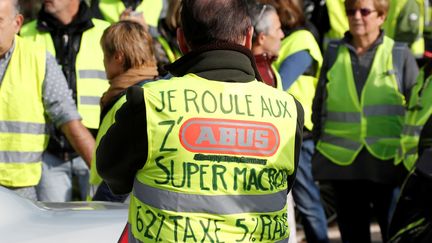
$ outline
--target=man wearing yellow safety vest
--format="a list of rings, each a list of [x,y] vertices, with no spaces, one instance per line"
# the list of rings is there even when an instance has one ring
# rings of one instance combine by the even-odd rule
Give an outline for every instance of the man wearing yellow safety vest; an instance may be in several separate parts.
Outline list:
[[[55,56],[64,73],[79,113],[83,119],[83,124],[95,135],[99,126],[100,107],[99,102],[101,95],[108,89],[108,82],[106,78],[103,61],[104,56],[99,42],[103,32],[109,25],[107,22],[92,18],[89,8],[84,1],[76,0],[45,0],[43,4],[37,19],[22,27],[21,36],[38,44]],[[87,194],[90,163],[86,164],[67,141],[61,131],[52,128],[50,141],[46,152],[43,158],[43,175],[37,189],[39,199],[45,201],[53,201],[57,202],[68,201],[72,200],[72,176],[76,176],[78,180],[81,199],[85,199]]]
[[[421,71],[416,84],[412,91],[407,114],[405,118],[405,124],[401,141],[401,155],[400,157],[405,165],[410,168],[411,172],[407,179],[406,179],[393,216],[389,231],[390,243],[425,242],[432,242],[432,196],[431,192],[432,188],[432,74],[432,64],[430,61]]]
[[[116,121],[102,138],[96,153],[98,171],[114,193],[131,193],[129,221],[129,242],[208,242],[212,241],[263,242],[287,242],[289,231],[287,224],[286,198],[294,180],[301,140],[303,121],[303,111],[300,104],[290,95],[257,81],[258,75],[250,48],[253,30],[247,11],[247,2],[240,0],[182,0],[181,27],[177,34],[180,48],[185,55],[167,68],[175,76],[171,79],[147,83],[142,87],[131,87],[127,93],[127,101],[116,114]]]
[[[387,240],[388,223],[395,188],[399,187],[407,172],[404,165],[394,165],[394,159],[400,140],[403,124],[403,120],[411,90],[415,83],[418,69],[414,58],[405,44],[400,44],[385,36],[381,28],[385,20],[388,9],[388,0],[345,0],[345,7],[350,29],[342,40],[335,42],[330,42],[326,53],[313,104],[313,134],[317,150],[312,160],[314,176],[317,180],[330,182],[333,188],[339,229],[344,242],[370,242],[370,229],[371,217],[375,217],[381,229],[383,242]]]
[[[47,131],[47,123],[51,122],[62,131],[75,149],[86,161],[90,162],[94,144],[94,140],[90,133],[80,122],[80,118],[68,89],[65,78],[53,57],[43,48],[16,35],[19,31],[23,21],[23,17],[19,12],[18,0],[5,0],[0,2],[0,67],[0,185],[11,189],[30,199],[37,200],[35,187],[41,178],[42,165],[42,155],[48,143],[49,135]]]

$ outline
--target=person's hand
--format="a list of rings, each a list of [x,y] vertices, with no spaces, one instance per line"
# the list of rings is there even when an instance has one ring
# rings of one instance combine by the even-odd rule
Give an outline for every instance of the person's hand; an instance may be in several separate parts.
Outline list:
[[[124,10],[120,16],[120,20],[126,20],[136,22],[140,24],[147,30],[148,30],[148,26],[145,20],[144,16],[142,12],[137,12],[132,10],[132,8],[127,8],[125,11]]]

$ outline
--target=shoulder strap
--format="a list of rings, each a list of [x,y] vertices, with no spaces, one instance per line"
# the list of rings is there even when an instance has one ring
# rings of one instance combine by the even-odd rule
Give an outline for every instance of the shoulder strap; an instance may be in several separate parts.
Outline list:
[[[392,52],[393,60],[393,65],[396,76],[399,91],[403,94],[405,89],[403,81],[404,69],[403,71],[405,58],[404,57],[404,53],[407,47],[407,44],[399,42],[395,42],[393,48]]]
[[[342,42],[341,40],[336,40],[338,41],[333,41],[329,42],[328,46],[327,47],[327,52],[326,56],[327,60],[327,67],[329,67],[333,66],[334,62],[336,61],[338,49]]]

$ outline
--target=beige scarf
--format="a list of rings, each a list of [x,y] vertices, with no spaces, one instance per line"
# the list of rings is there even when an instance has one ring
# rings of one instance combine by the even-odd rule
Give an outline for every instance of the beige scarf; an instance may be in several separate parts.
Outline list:
[[[158,75],[157,66],[153,66],[151,67],[145,67],[133,68],[129,69],[125,72],[115,77],[111,80],[109,80],[110,86],[106,92],[102,95],[100,102],[101,108],[105,107],[111,100],[129,87],[134,85],[144,80],[154,80]]]

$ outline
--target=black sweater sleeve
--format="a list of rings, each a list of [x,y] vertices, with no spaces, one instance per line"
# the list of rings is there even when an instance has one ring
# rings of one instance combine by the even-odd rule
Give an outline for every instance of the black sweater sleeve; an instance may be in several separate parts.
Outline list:
[[[111,189],[114,194],[124,194],[129,193],[132,189],[135,176],[138,170],[142,168],[146,161],[148,148],[147,141],[146,118],[145,104],[143,97],[143,89],[138,86],[132,86],[126,91],[127,102],[116,112],[116,122],[109,128],[107,132],[102,138],[96,152],[96,164],[98,172]]]

